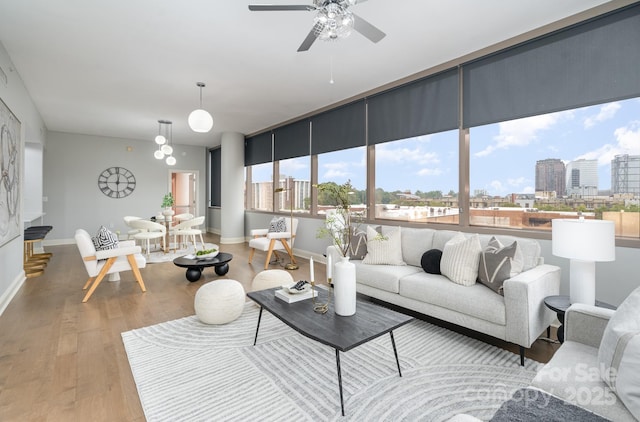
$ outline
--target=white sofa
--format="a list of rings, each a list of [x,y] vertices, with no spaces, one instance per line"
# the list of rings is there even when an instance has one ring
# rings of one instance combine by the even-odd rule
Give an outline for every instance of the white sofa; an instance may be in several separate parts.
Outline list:
[[[504,282],[504,296],[479,283],[468,286],[453,283],[444,275],[426,273],[421,266],[421,259],[424,252],[433,249],[443,250],[445,243],[460,232],[455,231],[402,227],[401,232],[402,259],[407,265],[370,265],[357,260],[352,260],[356,266],[357,292],[391,304],[480,332],[519,345],[522,366],[524,362],[524,352],[555,319],[555,314],[545,307],[544,297],[559,294],[560,267],[544,264],[540,252],[540,245],[536,240],[511,236],[494,236],[505,246],[517,240],[524,259],[523,271]],[[332,262],[338,262],[340,255],[337,247],[329,246],[326,253],[332,255]],[[492,235],[479,235],[481,245],[484,250]],[[382,227],[382,234],[388,233],[396,227]]]

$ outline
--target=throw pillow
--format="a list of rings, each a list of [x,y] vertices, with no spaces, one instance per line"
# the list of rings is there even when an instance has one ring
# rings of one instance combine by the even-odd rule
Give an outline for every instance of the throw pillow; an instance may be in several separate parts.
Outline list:
[[[363,260],[367,253],[367,235],[366,230],[356,230],[351,236],[350,242],[349,253],[350,259],[355,260]],[[381,233],[381,226],[376,226],[375,229],[377,232]]]
[[[96,235],[92,239],[96,251],[103,250],[113,249],[118,247],[118,238],[116,234],[112,232],[102,225]]]
[[[609,321],[605,329],[598,352],[598,360],[603,379],[612,389],[636,419],[640,420],[640,377],[638,377],[638,369],[640,365],[640,312],[640,288],[636,288],[621,304]]]
[[[363,264],[382,265],[406,265],[402,258],[401,243],[401,231],[400,227],[392,231],[385,237],[369,226],[367,228],[367,254],[363,260]]]
[[[270,222],[268,232],[286,232],[287,230],[286,220],[285,217],[273,217],[271,221]]]
[[[442,251],[438,249],[432,249],[423,253],[421,260],[421,265],[424,271],[431,274],[441,274],[440,264],[442,255]]]
[[[475,284],[478,274],[478,268],[480,257],[482,250],[478,235],[474,234],[467,239],[461,232],[445,243],[440,265],[441,269],[441,273],[455,283],[467,286]]]
[[[522,271],[523,263],[522,253],[519,249],[517,241],[508,246],[503,246],[499,240],[494,237],[492,237],[484,251],[481,251],[478,275],[478,280],[483,284],[500,294],[503,295],[503,287],[504,281],[518,274]]]

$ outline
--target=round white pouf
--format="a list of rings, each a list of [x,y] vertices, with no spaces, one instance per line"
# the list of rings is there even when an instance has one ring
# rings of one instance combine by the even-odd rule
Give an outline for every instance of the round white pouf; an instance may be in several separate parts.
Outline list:
[[[238,318],[243,312],[245,301],[245,293],[243,287],[238,281],[229,279],[224,279],[210,282],[204,285],[196,292],[194,304],[195,312],[198,317],[203,323],[210,324],[226,324]]]
[[[252,282],[252,291],[258,291],[281,286],[286,284],[290,284],[294,282],[293,278],[289,272],[282,270],[275,269],[273,270],[265,270],[257,274],[254,278]]]

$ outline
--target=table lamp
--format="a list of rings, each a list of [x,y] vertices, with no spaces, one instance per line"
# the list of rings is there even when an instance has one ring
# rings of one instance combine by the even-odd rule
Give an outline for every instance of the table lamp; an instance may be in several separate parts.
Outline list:
[[[552,219],[552,251],[553,255],[570,259],[570,302],[595,305],[595,261],[615,261],[615,225],[613,221],[601,220],[587,220],[581,217],[577,219]]]

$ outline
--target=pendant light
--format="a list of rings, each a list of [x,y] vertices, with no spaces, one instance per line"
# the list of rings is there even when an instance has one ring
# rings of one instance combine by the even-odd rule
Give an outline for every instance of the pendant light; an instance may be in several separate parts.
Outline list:
[[[197,82],[196,84],[200,89],[200,108],[195,110],[191,112],[188,118],[188,122],[189,126],[194,132],[203,133],[209,132],[213,126],[213,119],[210,113],[203,109],[202,108],[202,88],[205,87],[205,83],[201,82]]]
[[[158,145],[158,149],[154,153],[154,157],[159,160],[160,160],[166,157],[165,164],[172,166],[176,164],[176,160],[173,156],[172,127],[172,122],[167,120],[158,120],[159,126],[159,134],[155,137],[155,141]],[[162,133],[162,129],[164,125],[164,136]]]

